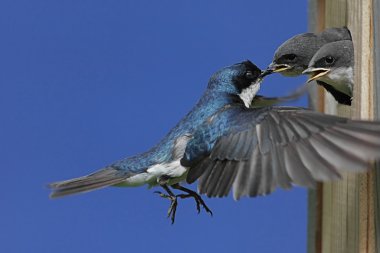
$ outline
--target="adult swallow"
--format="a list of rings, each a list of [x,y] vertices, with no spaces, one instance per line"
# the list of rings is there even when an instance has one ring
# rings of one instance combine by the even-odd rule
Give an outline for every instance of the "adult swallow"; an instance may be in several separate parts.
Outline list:
[[[112,163],[104,168],[86,176],[50,184],[53,198],[89,191],[109,186],[138,186],[142,185],[161,186],[166,192],[158,192],[160,196],[171,200],[168,215],[174,223],[178,198],[194,198],[199,213],[201,205],[208,213],[212,213],[199,194],[180,185],[185,182],[192,183],[199,179],[198,190],[210,197],[226,197],[232,189],[235,200],[245,196],[267,195],[278,187],[289,188],[294,184],[302,186],[313,187],[319,181],[326,181],[340,178],[342,171],[365,171],[368,167],[368,162],[376,158],[380,158],[380,122],[375,122],[351,120],[294,107],[274,106],[263,106],[251,109],[250,105],[261,85],[261,70],[248,60],[222,69],[213,74],[203,95],[191,111],[155,146],[144,153]],[[182,192],[174,195],[173,189]]]

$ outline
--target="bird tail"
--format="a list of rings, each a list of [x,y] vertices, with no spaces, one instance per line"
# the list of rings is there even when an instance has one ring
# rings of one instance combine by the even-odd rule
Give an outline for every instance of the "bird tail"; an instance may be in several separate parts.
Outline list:
[[[94,173],[81,177],[63,181],[55,182],[48,185],[48,186],[52,191],[49,198],[55,198],[62,197],[68,195],[86,192],[110,186],[121,183],[129,177],[126,174],[115,168],[111,167],[107,167]]]

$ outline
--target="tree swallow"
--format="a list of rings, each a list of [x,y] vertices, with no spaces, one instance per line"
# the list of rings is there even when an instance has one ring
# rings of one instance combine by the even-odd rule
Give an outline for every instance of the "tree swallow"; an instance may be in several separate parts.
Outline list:
[[[354,50],[352,40],[343,40],[326,44],[317,51],[311,60],[307,69],[302,72],[305,74],[310,75],[308,81],[317,80],[324,82],[335,90],[339,91],[335,97],[338,102],[344,101],[348,96],[351,101],[353,91],[354,61]],[[340,96],[340,94],[344,94],[346,96]]]
[[[371,159],[380,158],[380,122],[357,121],[323,114],[295,107],[265,106],[251,109],[250,104],[261,85],[261,71],[250,60],[218,70],[210,79],[206,91],[192,110],[155,146],[147,152],[115,162],[100,170],[86,176],[50,184],[52,191],[51,198],[93,190],[109,186],[138,186],[142,185],[161,186],[166,192],[157,192],[162,197],[171,200],[168,215],[174,223],[178,198],[194,198],[199,213],[201,205],[211,215],[211,211],[197,193],[179,184],[184,182],[191,183],[199,179],[198,190],[210,197],[218,197],[227,196],[232,189],[235,200],[245,196],[255,196],[269,194],[278,187],[289,188],[294,184],[311,187],[315,186],[316,182],[338,179],[344,171],[365,171]],[[183,191],[179,194],[174,194],[172,189]]]
[[[272,62],[264,72],[262,77],[274,73],[279,73],[285,76],[300,76],[304,70],[308,68],[310,61],[317,51],[324,45],[331,42],[345,40],[352,40],[350,32],[345,26],[341,28],[329,28],[318,34],[312,33],[305,33],[297,35],[284,42],[276,51]],[[334,96],[339,103],[350,105],[351,103],[351,98],[338,90],[336,90],[330,85],[318,80],[317,83],[322,86]]]

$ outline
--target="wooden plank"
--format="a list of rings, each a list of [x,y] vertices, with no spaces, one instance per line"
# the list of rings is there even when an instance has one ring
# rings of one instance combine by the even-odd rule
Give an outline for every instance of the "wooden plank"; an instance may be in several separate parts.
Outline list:
[[[343,181],[323,184],[320,191],[310,191],[309,210],[308,253],[337,253],[376,252],[377,248],[376,241],[378,236],[375,226],[375,210],[380,209],[380,199],[375,193],[374,179],[377,178],[380,183],[380,174],[376,177],[373,173],[357,175],[350,174],[344,175]],[[355,51],[355,78],[354,99],[352,107],[337,105],[332,97],[328,94],[324,94],[324,105],[316,108],[321,109],[326,113],[356,118],[373,119],[375,111],[374,87],[373,22],[373,17],[377,18],[377,30],[380,23],[377,16],[380,10],[379,0],[333,0],[315,1],[309,0],[309,31],[318,31],[323,23],[323,28],[331,27],[348,26],[352,33]],[[324,16],[310,14],[321,12],[322,5]],[[380,226],[380,219],[378,214],[376,218],[378,229]],[[319,96],[318,91],[313,94]],[[378,11],[373,11],[376,7]],[[376,73],[380,73],[379,68]],[[376,185],[380,190],[380,185]],[[380,96],[380,91],[377,91]]]
[[[373,49],[373,4],[372,0],[363,0],[361,1],[349,0],[348,3],[350,14],[348,18],[348,25],[352,32],[355,51],[355,81],[354,94],[355,93],[353,118],[373,119],[375,110],[374,97],[374,87],[373,58],[374,60]],[[358,234],[359,246],[359,252],[376,252],[375,232],[374,221],[374,189],[373,184],[375,175],[371,172],[367,174],[363,174],[358,177],[359,185],[358,189],[359,193],[358,207],[359,211],[359,229]]]
[[[374,78],[375,100],[375,104],[376,108],[375,113],[375,117],[378,121],[380,118],[380,50],[378,50],[380,47],[380,0],[373,0],[373,21],[374,49],[374,57]],[[375,244],[375,251],[380,252],[380,206],[380,162],[377,162],[375,167],[374,176],[374,185],[373,192],[374,190],[374,195],[375,233],[375,238],[374,236]]]
[[[308,192],[308,233],[307,252],[312,253],[316,253],[321,252],[322,244],[322,231],[321,233],[322,225],[322,194],[323,188],[322,184],[318,184],[316,189],[310,189]],[[313,0],[308,0],[308,30],[311,32],[319,32],[323,30],[324,26],[324,20],[325,0],[321,0],[317,1]],[[324,92],[322,88],[315,84],[310,87],[309,103],[309,107],[315,110],[322,112],[324,111]]]

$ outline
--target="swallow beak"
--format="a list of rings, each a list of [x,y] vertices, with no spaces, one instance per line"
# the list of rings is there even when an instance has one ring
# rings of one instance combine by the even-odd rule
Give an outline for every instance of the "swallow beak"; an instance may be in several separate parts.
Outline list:
[[[282,72],[291,68],[291,66],[287,64],[277,64],[272,62],[265,71],[262,72],[261,76],[262,78],[266,76],[271,74],[276,73]]]
[[[264,77],[273,73],[273,71],[270,67],[270,65],[266,70],[262,71],[261,75],[260,73],[260,78],[264,78]]]
[[[273,72],[276,73],[282,72],[291,68],[291,66],[287,64],[273,64],[275,65],[271,68],[273,68]]]
[[[319,78],[323,76],[324,76],[330,72],[330,69],[322,68],[318,68],[310,67],[308,68],[301,73],[304,74],[309,75],[309,80],[308,78],[307,82],[310,82]]]

